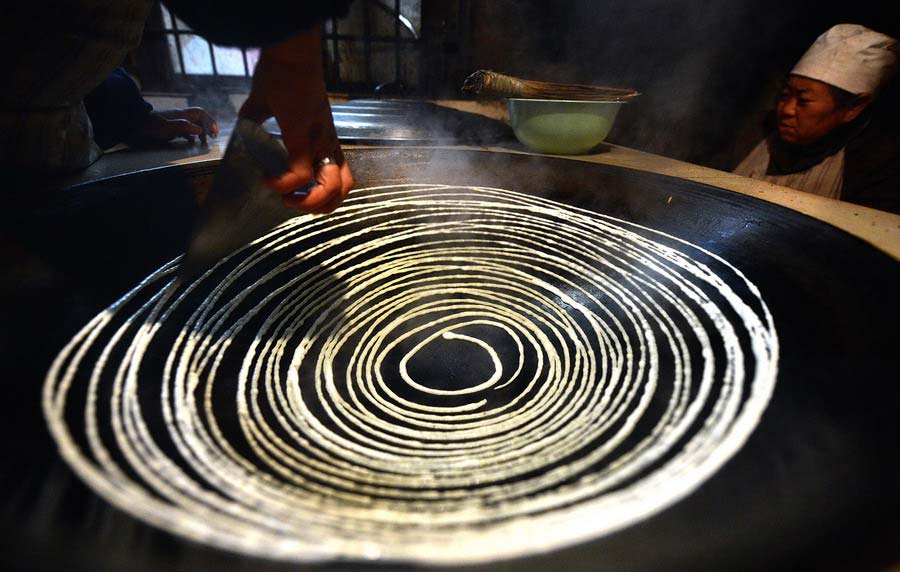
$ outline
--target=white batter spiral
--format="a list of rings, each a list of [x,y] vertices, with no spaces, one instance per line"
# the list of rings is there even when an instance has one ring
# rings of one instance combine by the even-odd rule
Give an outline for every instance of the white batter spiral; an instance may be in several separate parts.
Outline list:
[[[729,263],[695,245],[631,223],[507,190],[436,185],[402,185],[357,190],[338,212],[327,217],[302,216],[285,223],[184,288],[176,284],[177,259],[163,267],[88,324],[62,351],[46,377],[44,413],[64,458],[95,491],[123,510],[176,534],[244,553],[291,560],[378,559],[452,564],[528,555],[608,534],[666,508],[699,486],[740,449],[760,419],[776,382],[778,344],[772,318],[756,287]]]

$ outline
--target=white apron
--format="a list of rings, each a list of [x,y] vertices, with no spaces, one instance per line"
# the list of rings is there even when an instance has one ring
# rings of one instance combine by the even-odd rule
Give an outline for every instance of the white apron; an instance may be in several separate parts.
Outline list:
[[[766,175],[770,158],[767,141],[763,139],[735,169],[734,173],[740,175],[830,198],[840,199],[843,184],[844,164],[844,148],[829,156],[810,168],[796,173],[781,175]]]

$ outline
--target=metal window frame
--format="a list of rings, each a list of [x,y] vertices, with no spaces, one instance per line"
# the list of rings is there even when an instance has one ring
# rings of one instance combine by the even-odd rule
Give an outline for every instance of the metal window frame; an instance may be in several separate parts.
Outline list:
[[[374,35],[372,7],[377,4],[381,10],[394,15],[400,14],[401,0],[359,0],[362,6],[363,34],[340,33],[340,19],[330,18],[330,30],[323,24],[322,41],[322,55],[326,68],[326,84],[329,91],[357,95],[373,95],[378,84],[374,79],[372,52],[372,44],[391,44],[394,52],[393,81],[409,88],[411,94],[422,91],[422,85],[406,86],[403,68],[404,52],[411,51],[418,60],[422,57],[422,40],[407,33],[399,17],[393,16],[393,35]],[[197,91],[218,90],[229,92],[246,92],[250,89],[251,79],[247,48],[240,48],[244,67],[244,76],[226,75],[219,74],[213,44],[205,39],[209,49],[213,74],[189,74],[185,72],[185,60],[180,38],[189,35],[198,36],[195,31],[180,26],[171,12],[171,26],[166,26],[161,7],[157,1],[145,31],[146,46],[142,46],[143,60],[148,61],[152,58],[162,58],[165,62],[141,67],[156,68],[147,86],[154,91],[188,93]],[[361,43],[363,47],[365,78],[363,82],[349,82],[341,80],[340,46],[346,43]],[[180,72],[172,65],[168,38],[174,38],[175,49]],[[328,61],[328,48],[333,54],[332,61]]]
[[[339,28],[340,20],[333,18],[328,20],[330,27],[323,27],[322,39],[323,45],[323,57],[328,71],[326,79],[329,90],[352,94],[357,93],[371,95],[379,84],[373,77],[372,44],[389,44],[393,46],[394,56],[394,65],[393,82],[403,85],[413,92],[420,92],[422,87],[418,84],[411,86],[405,85],[405,78],[403,72],[403,55],[405,51],[417,52],[415,57],[421,60],[423,49],[423,42],[421,36],[405,36],[403,26],[399,16],[401,15],[401,0],[362,0],[363,34],[342,33]],[[341,43],[361,43],[363,47],[364,82],[350,82],[341,80],[341,71],[340,48]],[[372,32],[373,20],[372,11],[373,5],[377,5],[393,19],[393,35],[377,35]],[[329,47],[333,58],[331,62],[326,61]]]

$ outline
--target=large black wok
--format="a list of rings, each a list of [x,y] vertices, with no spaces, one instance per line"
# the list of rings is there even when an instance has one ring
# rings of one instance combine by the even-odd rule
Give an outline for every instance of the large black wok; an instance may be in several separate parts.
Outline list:
[[[900,482],[900,353],[898,349],[900,265],[885,254],[835,228],[789,210],[717,188],[640,171],[575,161],[492,152],[401,149],[349,150],[358,186],[427,182],[493,186],[531,193],[642,224],[694,243],[728,260],[760,288],[776,322],[781,348],[779,375],[773,398],[750,440],[718,473],[688,497],[650,519],[605,538],[547,555],[493,565],[497,570],[877,570],[899,559]],[[58,191],[12,193],[3,209],[0,245],[5,261],[0,283],[3,396],[0,402],[0,568],[12,570],[292,570],[312,568],[238,556],[191,543],[157,530],[113,508],[83,485],[60,459],[44,425],[40,407],[41,384],[52,358],[82,325],[148,274],[183,251],[199,196],[208,185],[215,165],[205,163],[130,174]],[[371,565],[334,565],[324,569],[368,569]]]

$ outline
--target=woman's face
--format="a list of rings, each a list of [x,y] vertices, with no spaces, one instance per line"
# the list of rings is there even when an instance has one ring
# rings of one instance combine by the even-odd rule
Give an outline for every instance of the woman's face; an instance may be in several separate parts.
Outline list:
[[[856,117],[861,110],[855,111],[857,107],[845,108],[839,107],[828,85],[823,82],[791,74],[779,98],[777,108],[777,127],[780,138],[785,142],[800,145],[807,145],[817,142],[837,127],[847,123]]]

